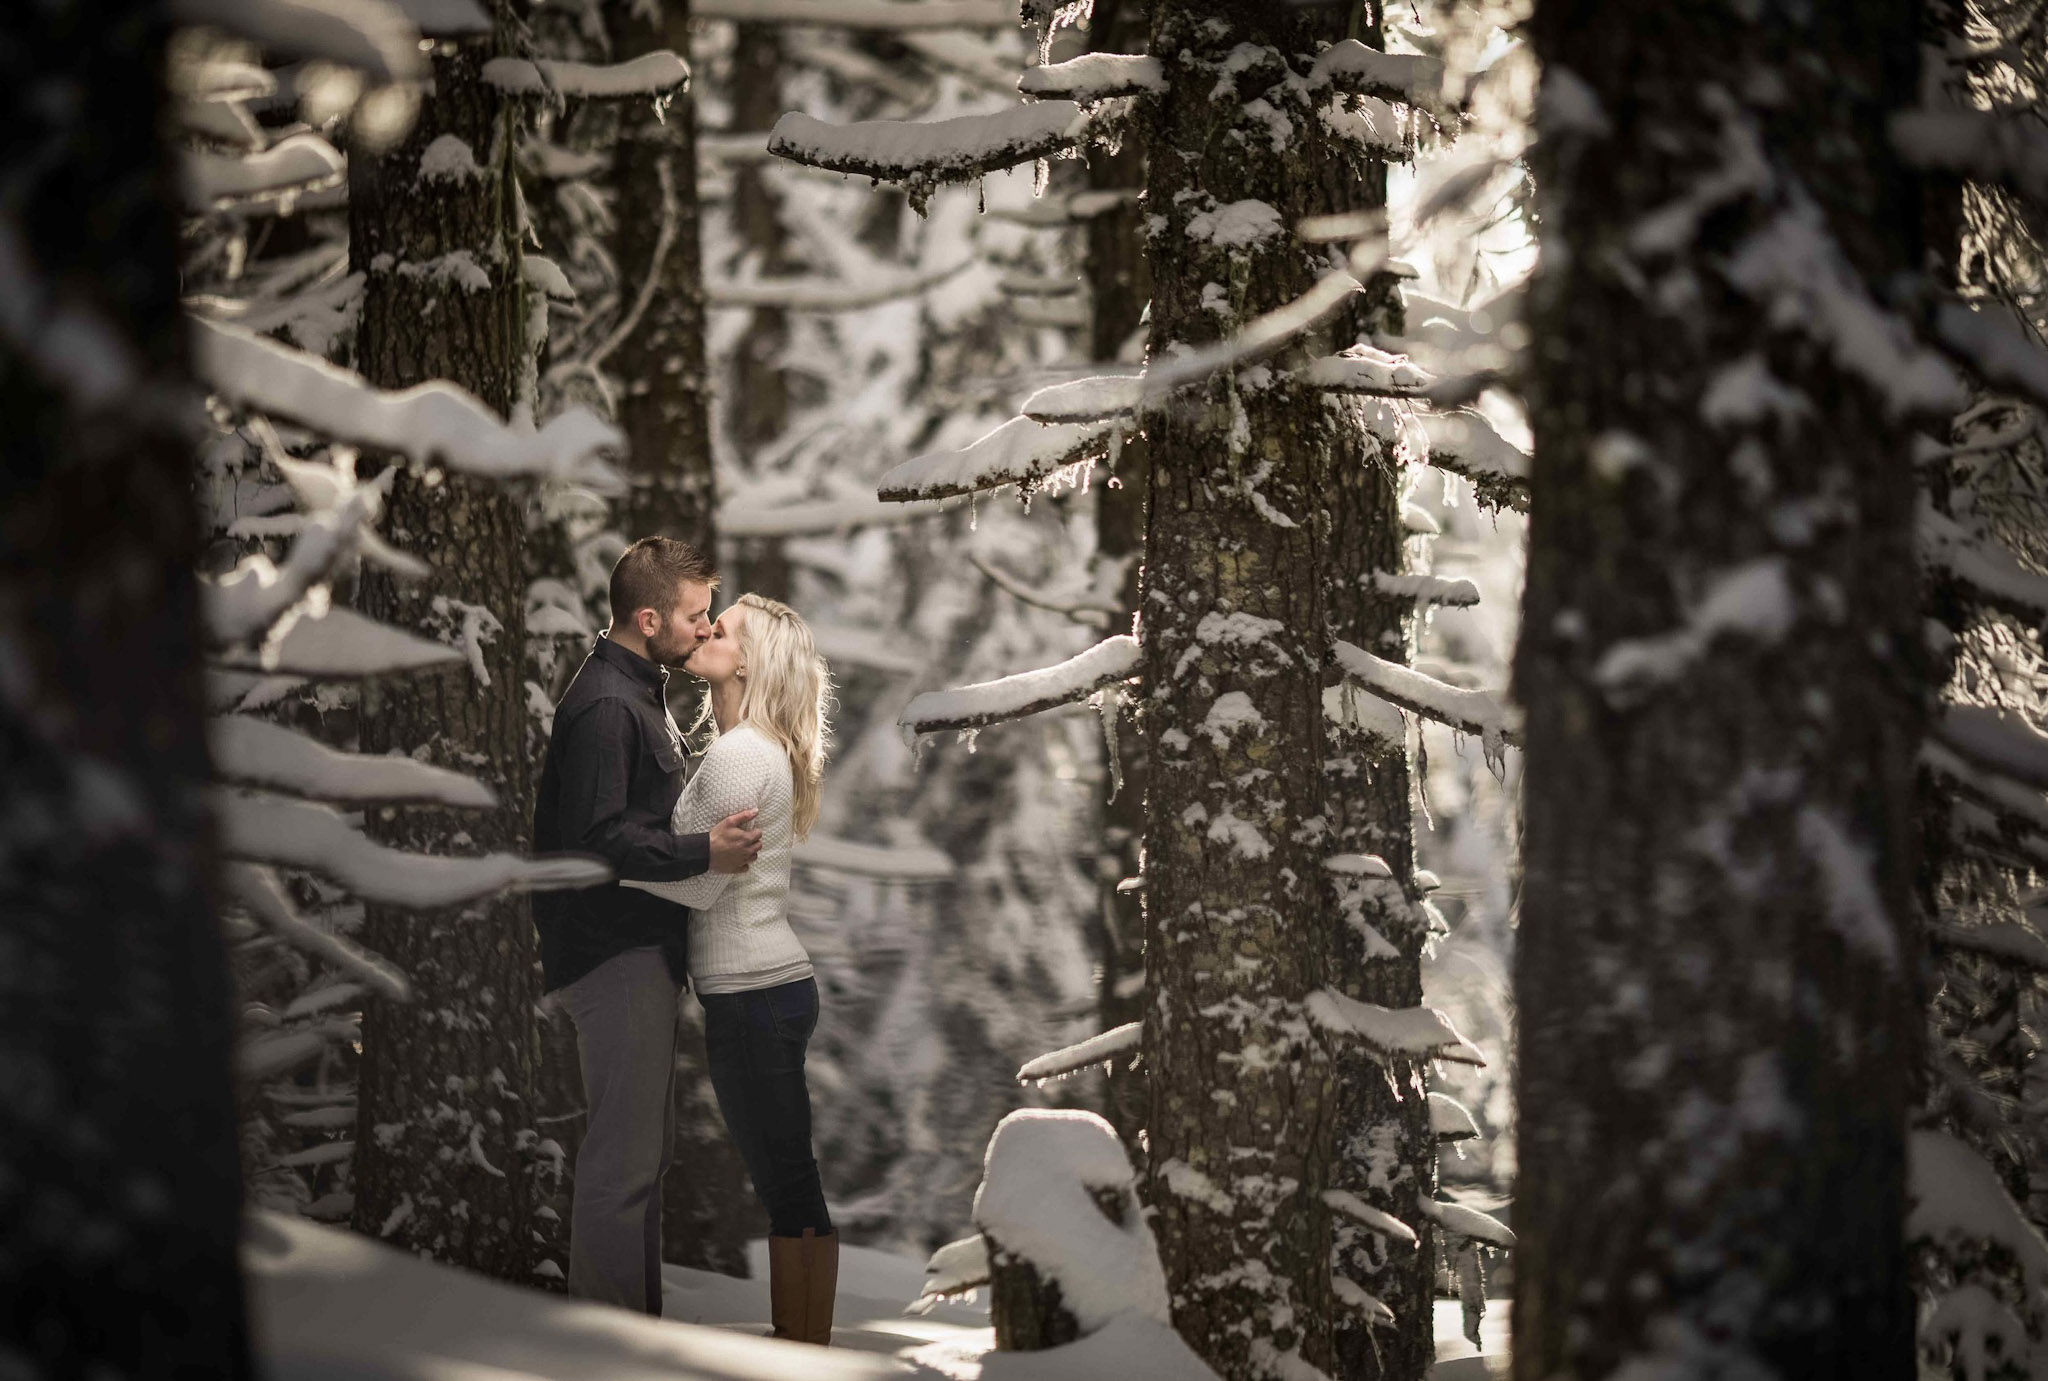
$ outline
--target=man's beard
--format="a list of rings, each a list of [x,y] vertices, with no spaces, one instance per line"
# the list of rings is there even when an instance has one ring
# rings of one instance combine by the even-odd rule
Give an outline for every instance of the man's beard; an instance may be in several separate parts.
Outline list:
[[[673,668],[681,668],[699,644],[693,636],[665,634],[649,639],[647,645],[651,660],[662,666]]]

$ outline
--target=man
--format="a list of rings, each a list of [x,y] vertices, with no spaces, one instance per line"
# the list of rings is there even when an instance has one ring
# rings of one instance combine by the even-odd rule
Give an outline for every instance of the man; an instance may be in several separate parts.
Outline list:
[[[686,910],[617,881],[595,888],[537,894],[533,905],[545,982],[576,1022],[588,1126],[576,1164],[569,1278],[571,1294],[660,1315],[661,1179],[671,1159],[677,1000],[686,980]],[[672,834],[669,819],[685,782],[683,738],[665,704],[668,667],[681,666],[710,634],[709,607],[718,579],[708,560],[683,541],[651,536],[631,545],[614,566],[609,591],[611,622],[558,704],[538,792],[534,829],[535,852],[585,852],[607,860],[620,880],[670,881],[714,872],[744,872],[761,846],[751,810],[726,818],[707,834]]]

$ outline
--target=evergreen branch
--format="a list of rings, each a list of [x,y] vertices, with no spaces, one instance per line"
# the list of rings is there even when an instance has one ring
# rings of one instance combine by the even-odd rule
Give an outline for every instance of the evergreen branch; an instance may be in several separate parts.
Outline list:
[[[1322,1197],[1326,1206],[1366,1228],[1392,1240],[1411,1246],[1419,1245],[1419,1235],[1410,1227],[1392,1214],[1373,1207],[1349,1191],[1333,1189],[1325,1192]]]
[[[1990,111],[1970,109],[1919,109],[1896,112],[1889,121],[1892,143],[1907,163],[1924,171],[1946,172],[1968,180],[1999,185],[2025,199],[2048,207],[2048,132],[2034,111]]]
[[[917,0],[917,4],[896,0],[693,0],[690,11],[692,19],[717,19],[746,22],[812,25],[883,31],[968,28],[1011,29],[1018,25],[1018,8],[1005,0]]]
[[[1129,678],[1137,669],[1140,647],[1134,635],[1116,635],[1065,661],[1052,666],[951,690],[926,692],[914,698],[898,720],[904,731],[913,735],[951,730],[975,729],[1023,717],[1083,699],[1106,686]]]
[[[1025,417],[1013,418],[961,450],[931,452],[894,467],[881,478],[877,493],[882,501],[896,503],[944,498],[990,490],[1013,484],[1028,488],[1068,467],[1099,457],[1110,448],[1114,423],[1043,425]]]
[[[1517,1239],[1511,1229],[1486,1213],[1455,1203],[1437,1200],[1424,1196],[1418,1198],[1418,1207],[1423,1215],[1435,1222],[1447,1232],[1504,1248],[1513,1247]]]
[[[2048,354],[1999,309],[1977,310],[1962,302],[1950,300],[1936,304],[1928,327],[1933,344],[1955,361],[1980,376],[1986,383],[2023,395],[2042,407],[2048,407]]]
[[[1482,415],[1473,411],[1439,414],[1418,414],[1416,420],[1427,442],[1427,453],[1419,458],[1434,467],[1469,479],[1480,502],[1496,508],[1510,508],[1524,512],[1528,511],[1530,457],[1504,440]]]
[[[2048,622],[2048,578],[2025,568],[2013,555],[1969,530],[1923,501],[1917,522],[1916,549],[1922,565],[1973,604],[2007,613],[2036,628]]]
[[[1486,692],[1455,687],[1400,664],[1383,659],[1340,639],[1333,644],[1335,659],[1343,673],[1374,695],[1398,707],[1460,731],[1480,736],[1492,755],[1503,744],[1519,746],[1523,740],[1517,718]]]
[[[382,997],[403,1003],[411,1000],[411,987],[405,975],[343,937],[315,928],[299,916],[273,870],[254,864],[230,862],[222,867],[221,878],[228,894],[280,940],[357,978]]]
[[[1124,1024],[1075,1044],[1037,1057],[1027,1062],[1016,1072],[1016,1081],[1023,1084],[1037,1084],[1069,1076],[1098,1064],[1113,1064],[1117,1057],[1137,1049],[1141,1043],[1143,1024],[1135,1021]]]
[[[1112,98],[1163,93],[1166,88],[1164,69],[1158,59],[1148,56],[1102,53],[1089,53],[1061,63],[1027,68],[1016,84],[1020,93],[1036,98],[1056,97],[1089,104]]]
[[[2032,970],[2048,972],[2048,941],[2032,929],[2017,922],[1999,922],[1975,926],[1937,925],[1930,928],[1930,939],[1939,947],[1982,955]]]
[[[281,791],[291,795],[360,805],[402,802],[427,802],[462,808],[492,809],[498,797],[478,779],[402,756],[346,754],[282,726],[241,714],[211,718],[208,724],[208,744],[216,774],[227,781]]]
[[[1337,42],[1317,57],[1310,71],[1311,85],[1325,84],[1342,93],[1379,99],[1420,108],[1441,119],[1456,113],[1443,97],[1445,69],[1441,61],[1421,55],[1390,54],[1374,49],[1352,38]]]
[[[1485,1066],[1485,1055],[1460,1034],[1444,1013],[1426,1006],[1390,1008],[1355,999],[1326,987],[1309,994],[1303,1001],[1303,1011],[1313,1025],[1333,1035],[1358,1040],[1374,1058],[1384,1062],[1395,1059],[1434,1060]]]
[[[1073,101],[1044,101],[985,115],[962,116],[936,121],[871,121],[835,126],[798,111],[783,115],[769,136],[768,152],[796,163],[926,189],[937,184],[964,181],[1081,146],[1110,118],[1109,107],[1090,113]]]
[[[1931,728],[1934,738],[1978,769],[1991,772],[2040,791],[2048,791],[2048,738],[2019,717],[1988,707],[1968,705],[1946,705],[1939,711]]]
[[[666,49],[640,55],[625,63],[597,66],[580,62],[504,57],[494,58],[482,65],[482,80],[506,92],[521,95],[551,95],[593,99],[619,99],[656,95],[689,87],[689,66],[675,53]]]

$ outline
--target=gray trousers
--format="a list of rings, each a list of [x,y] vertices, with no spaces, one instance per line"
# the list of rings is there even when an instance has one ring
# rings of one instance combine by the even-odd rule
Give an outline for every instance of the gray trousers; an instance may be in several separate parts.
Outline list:
[[[557,998],[575,1022],[587,1111],[587,1129],[576,1161],[568,1286],[572,1295],[658,1316],[661,1312],[661,1180],[673,1156],[673,1096],[679,990],[658,947],[623,952],[559,991]]]

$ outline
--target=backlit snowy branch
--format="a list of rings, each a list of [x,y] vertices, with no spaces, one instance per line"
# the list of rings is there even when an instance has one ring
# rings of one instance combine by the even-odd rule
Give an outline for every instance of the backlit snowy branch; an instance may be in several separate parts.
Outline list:
[[[1491,424],[1477,412],[1459,412],[1443,414],[1419,413],[1414,419],[1427,441],[1427,464],[1470,480],[1481,503],[1528,511],[1530,457],[1500,437]]]
[[[984,491],[1014,484],[1028,488],[1066,468],[1100,456],[1108,450],[1114,423],[1045,425],[1025,417],[1011,419],[963,449],[928,453],[897,466],[881,478],[877,497],[886,502],[929,500]]]
[[[208,742],[216,772],[226,780],[299,796],[357,804],[397,802],[430,802],[455,807],[490,808],[498,804],[494,792],[473,777],[396,755],[362,755],[339,752],[309,737],[270,722],[242,715],[227,715],[208,721]]]
[[[1018,1083],[1033,1084],[1068,1076],[1098,1064],[1111,1063],[1119,1056],[1137,1049],[1142,1039],[1142,1022],[1129,1022],[1070,1046],[1041,1055],[1027,1062],[1016,1072]]]
[[[1336,661],[1343,672],[1372,694],[1396,706],[1452,728],[1481,737],[1490,755],[1497,754],[1501,744],[1521,745],[1520,722],[1491,694],[1452,686],[1406,666],[1383,659],[1340,639],[1333,644]]]
[[[1460,1034],[1443,1013],[1431,1007],[1390,1008],[1361,1001],[1327,988],[1312,993],[1302,1002],[1305,1013],[1315,1026],[1336,1036],[1357,1039],[1377,1059],[1439,1060],[1483,1066],[1486,1062],[1483,1053]]]
[[[771,132],[768,146],[770,153],[797,163],[887,181],[926,185],[962,181],[1074,148],[1086,140],[1098,118],[1071,101],[1044,101],[986,115],[971,115],[933,121],[871,121],[835,126],[798,111],[784,114]]]
[[[776,0],[694,0],[690,12],[692,18],[827,26],[887,31],[964,28],[1014,28],[1018,22],[1017,6],[1002,0]]]
[[[578,62],[502,57],[485,62],[481,75],[485,81],[505,91],[520,94],[556,93],[583,98],[624,98],[652,95],[686,87],[691,77],[687,64],[674,52],[663,49],[616,65],[592,65]]]
[[[898,719],[905,732],[914,735],[954,729],[973,729],[1029,715],[1085,698],[1103,687],[1133,676],[1139,659],[1138,639],[1128,634],[1113,637],[1065,661],[1048,667],[955,689],[920,693]]]
[[[1064,62],[1028,68],[1017,81],[1017,90],[1032,97],[1059,97],[1085,104],[1116,97],[1164,92],[1166,81],[1161,63],[1154,57],[1092,52]]]
[[[411,1000],[411,985],[402,973],[340,936],[317,928],[300,917],[272,869],[251,863],[227,863],[221,870],[221,879],[230,899],[243,907],[282,941],[332,966],[337,970],[356,978],[383,997],[400,1002]]]

